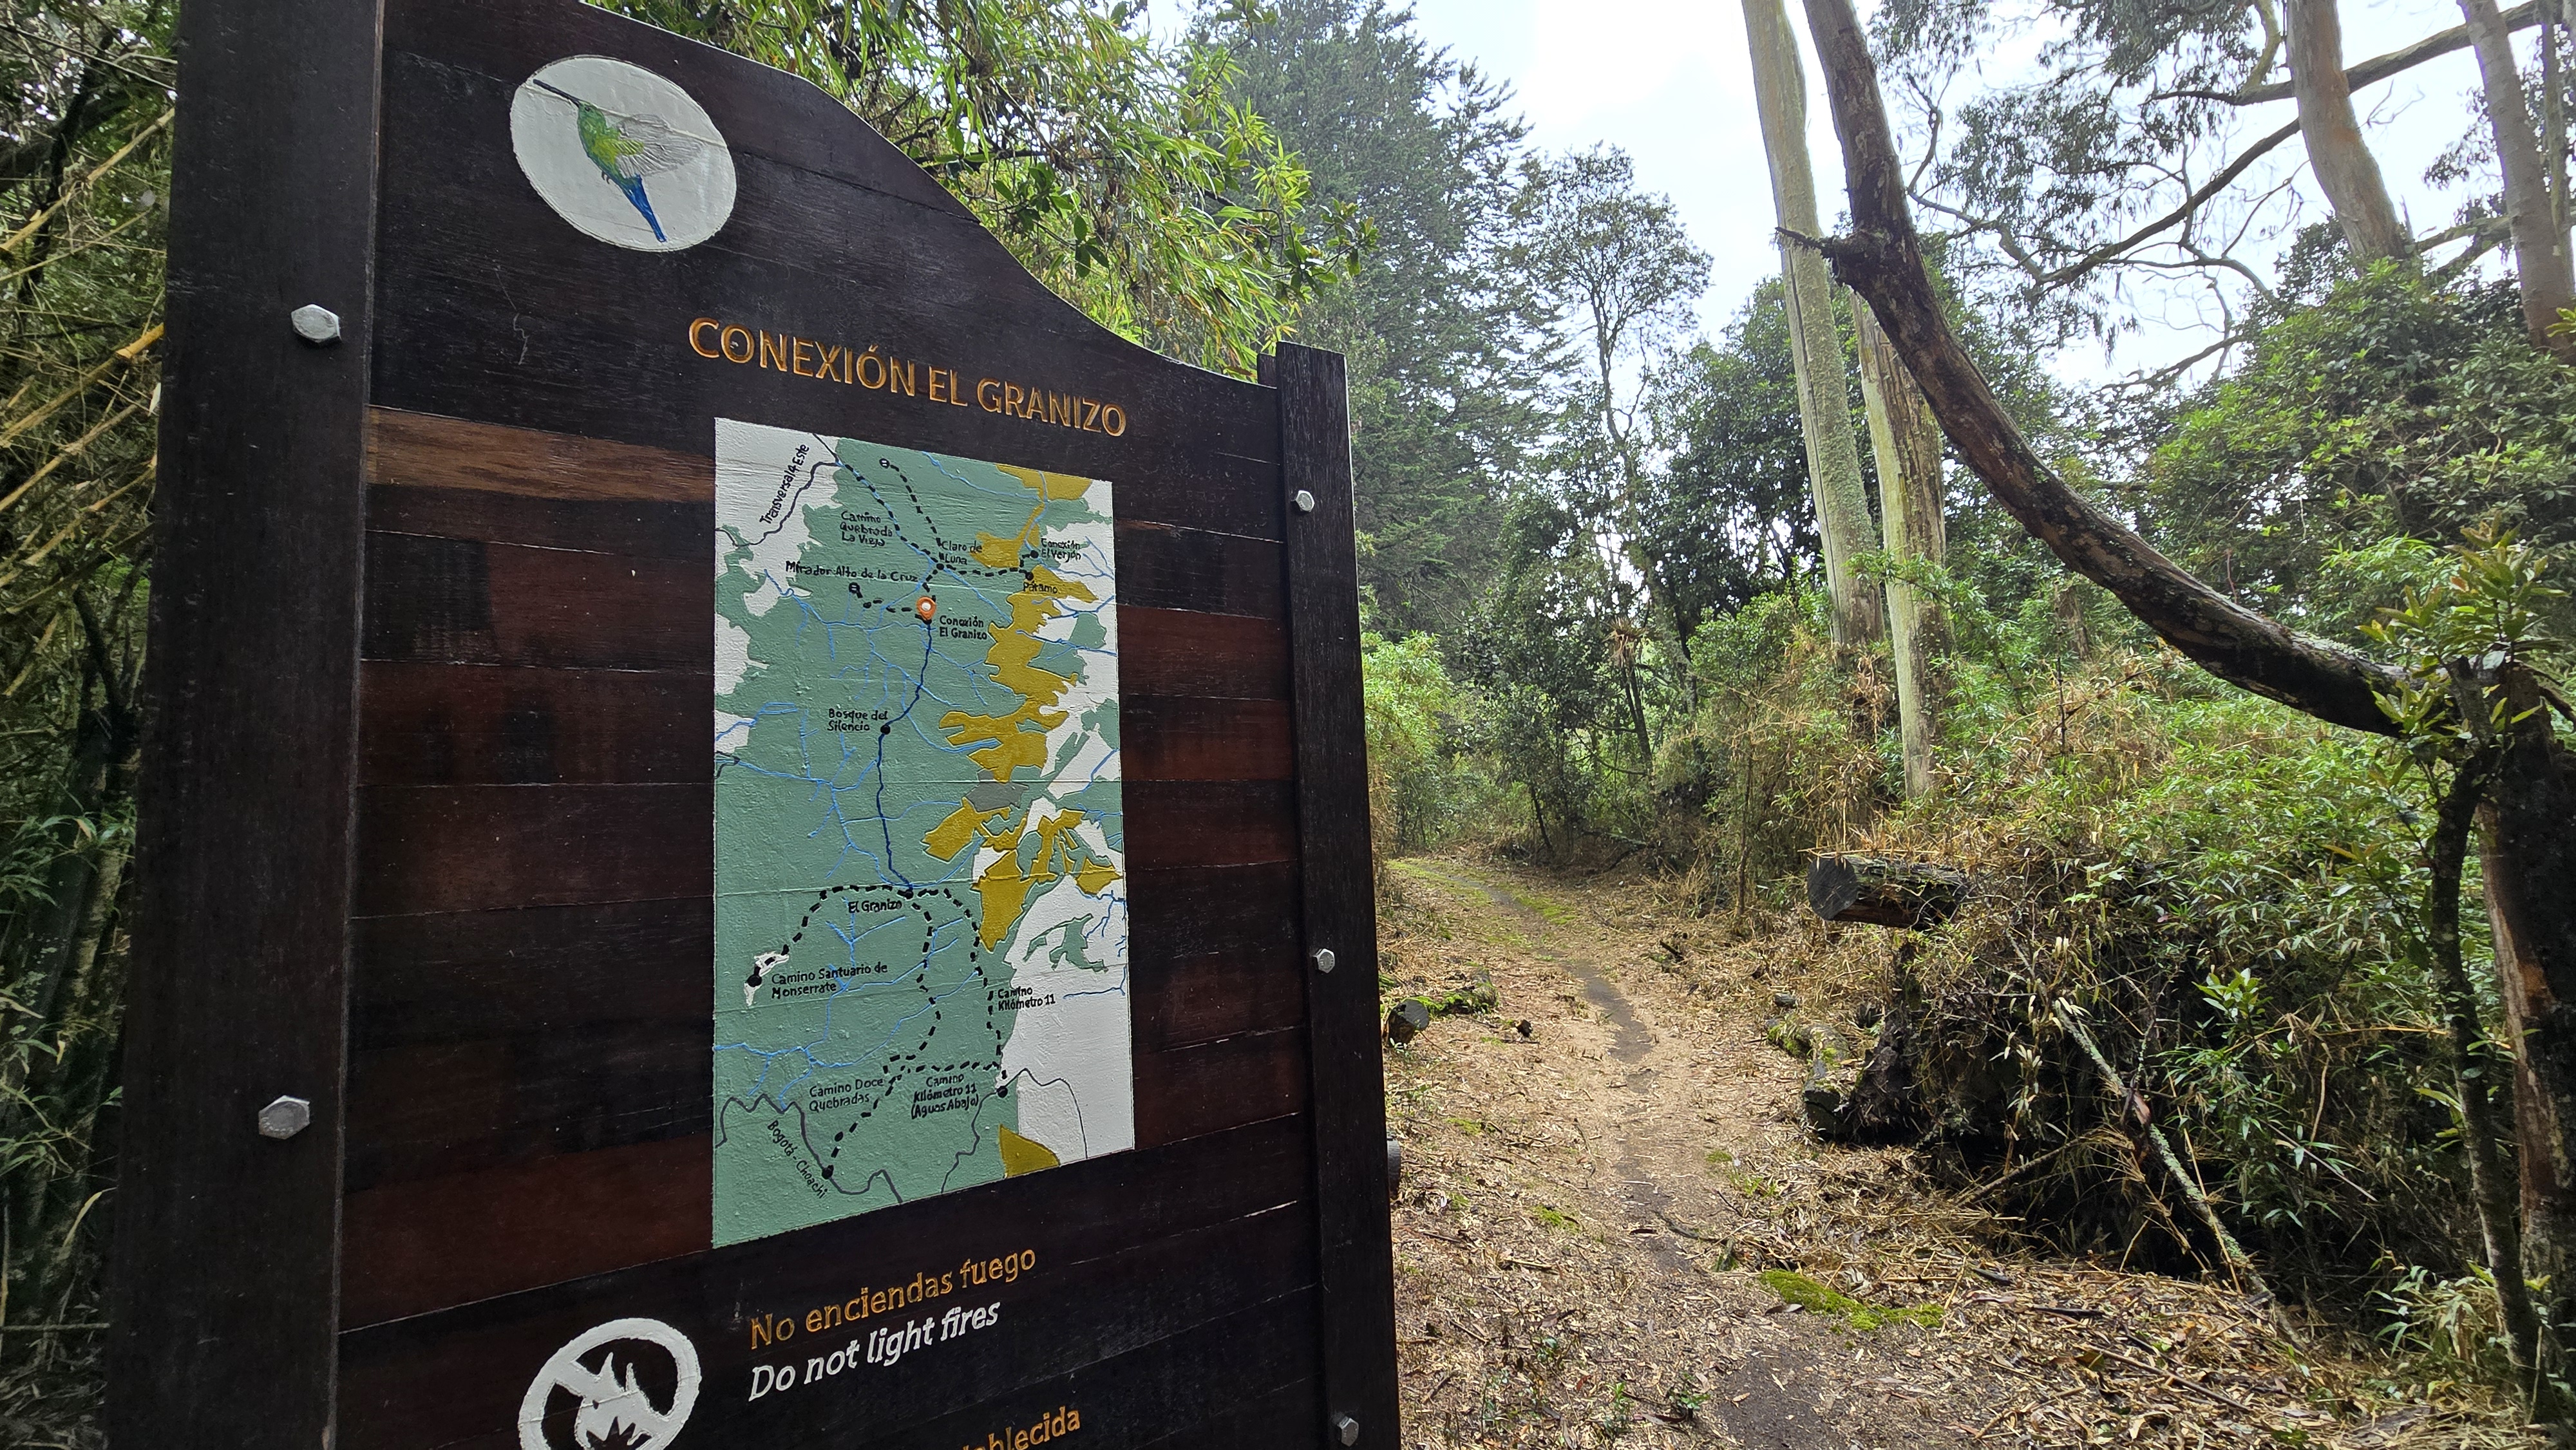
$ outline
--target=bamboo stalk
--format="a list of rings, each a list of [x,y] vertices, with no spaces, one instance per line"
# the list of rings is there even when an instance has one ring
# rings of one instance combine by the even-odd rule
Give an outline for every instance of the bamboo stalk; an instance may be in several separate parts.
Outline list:
[[[2143,1099],[2135,1094],[2063,1001],[2053,1004],[2053,1014],[2093,1062],[2108,1087],[2124,1106],[2135,1104],[2140,1107],[2141,1127],[2165,1168],[2215,1239],[2231,1272],[2243,1285],[2277,1305],[2278,1301],[2243,1248],[2224,1227],[2193,1175],[2185,1171],[2163,1132],[2143,1115]]]

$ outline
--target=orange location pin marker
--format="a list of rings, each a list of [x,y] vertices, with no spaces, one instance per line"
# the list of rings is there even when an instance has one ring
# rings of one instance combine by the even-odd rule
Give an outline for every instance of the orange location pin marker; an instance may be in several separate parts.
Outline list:
[[[933,596],[925,594],[918,598],[913,610],[923,622],[928,623],[934,619],[937,609]]]

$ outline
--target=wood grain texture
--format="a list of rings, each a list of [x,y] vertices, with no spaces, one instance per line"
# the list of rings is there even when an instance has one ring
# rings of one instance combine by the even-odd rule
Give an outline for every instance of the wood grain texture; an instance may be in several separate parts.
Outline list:
[[[709,774],[708,717],[713,693],[711,674],[369,661],[363,666],[360,783],[368,785],[621,784],[703,783]]]
[[[542,1186],[498,1172],[351,1195],[349,1327],[389,1324],[366,1344],[407,1344],[406,1355],[371,1351],[376,1368],[357,1374],[362,1395],[417,1414],[420,1394],[472,1396],[473,1387],[439,1375],[440,1346],[518,1346],[532,1366],[554,1347],[549,1306],[566,1306],[563,1323],[605,1304],[704,1305],[700,1323],[738,1345],[748,1315],[836,1301],[852,1288],[896,1282],[962,1256],[1010,1251],[1041,1230],[1048,1265],[1099,1259],[1158,1234],[1181,1232],[1304,1200],[1311,1171],[1311,1130],[1301,1117],[1267,1119],[1183,1143],[1083,1161],[1051,1172],[1046,1215],[1032,1220],[1022,1184],[998,1183],[862,1215],[776,1239],[709,1251],[703,1176],[712,1154],[703,1136],[570,1160],[583,1176]],[[548,1201],[586,1207],[590,1222],[555,1221],[536,1207]],[[665,1252],[621,1258],[612,1234]],[[1280,1283],[1311,1283],[1311,1252]],[[694,1213],[664,1213],[697,1183]]]
[[[1280,392],[1283,493],[1312,493],[1312,512],[1289,512],[1287,552],[1298,769],[1297,796],[1305,946],[1336,953],[1336,971],[1306,971],[1321,1232],[1325,1413],[1355,1419],[1361,1446],[1394,1446],[1399,1433],[1376,954],[1347,398],[1341,357],[1284,343],[1267,369]]]
[[[342,1126],[342,1027],[361,566],[363,410],[371,346],[379,12],[364,0],[195,0],[179,22],[177,46],[188,111],[174,151],[165,365],[138,844],[111,1305],[109,1430],[118,1445],[327,1443],[334,1399]],[[284,1143],[253,1131],[258,1108],[280,1093],[309,1099],[313,1125]],[[288,310],[309,301],[340,314],[339,345],[311,348],[291,332]]]
[[[427,787],[372,786],[360,791],[355,911],[364,917],[673,898],[706,895],[712,871],[711,784],[700,783]]]
[[[363,1325],[705,1250],[708,1244],[712,1140],[704,1133],[357,1190],[347,1196],[342,1319],[348,1325]]]

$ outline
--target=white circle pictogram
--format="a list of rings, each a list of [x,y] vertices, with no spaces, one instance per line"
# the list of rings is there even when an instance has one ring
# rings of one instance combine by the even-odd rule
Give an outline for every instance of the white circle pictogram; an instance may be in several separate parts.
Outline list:
[[[551,1356],[531,1384],[518,1414],[521,1450],[664,1450],[681,1431],[698,1397],[702,1372],[691,1340],[664,1322],[645,1318],[624,1318],[606,1322],[576,1337]],[[560,1439],[548,1430],[548,1420],[569,1415],[568,1435]],[[605,1349],[595,1364],[585,1361]]]
[[[531,186],[569,225],[597,240],[640,251],[676,251],[704,242],[727,223],[736,198],[736,174],[728,145],[704,109],[681,87],[649,70],[595,54],[570,57],[547,64],[524,81],[513,98],[510,121],[514,152]]]

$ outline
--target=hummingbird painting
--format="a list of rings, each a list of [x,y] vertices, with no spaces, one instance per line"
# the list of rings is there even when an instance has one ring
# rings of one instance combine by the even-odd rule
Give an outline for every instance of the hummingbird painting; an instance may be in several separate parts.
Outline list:
[[[647,175],[672,170],[695,158],[702,146],[697,140],[675,132],[657,115],[617,115],[542,80],[532,80],[535,85],[573,105],[582,151],[610,183],[616,186],[643,217],[657,241],[668,241],[643,184]]]

